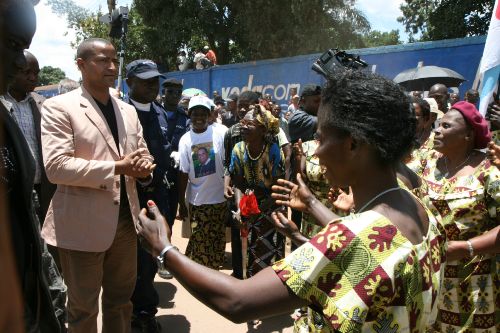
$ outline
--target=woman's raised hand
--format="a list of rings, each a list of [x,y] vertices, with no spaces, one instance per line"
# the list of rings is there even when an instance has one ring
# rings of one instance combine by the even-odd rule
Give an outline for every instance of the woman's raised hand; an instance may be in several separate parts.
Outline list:
[[[272,198],[276,200],[276,204],[285,206],[301,211],[306,212],[308,211],[310,202],[315,198],[314,196],[304,182],[299,174],[297,174],[297,184],[283,179],[278,179],[278,185],[273,185],[272,188],[273,193],[271,194]]]

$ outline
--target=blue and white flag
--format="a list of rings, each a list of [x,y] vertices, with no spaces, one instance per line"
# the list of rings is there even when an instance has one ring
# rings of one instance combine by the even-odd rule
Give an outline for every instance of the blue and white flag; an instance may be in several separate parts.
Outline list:
[[[492,103],[493,93],[497,91],[500,78],[500,0],[496,0],[494,6],[493,13],[489,29],[481,62],[480,71],[482,78],[482,86],[480,96],[480,105],[479,110],[484,116],[486,113],[488,104]]]

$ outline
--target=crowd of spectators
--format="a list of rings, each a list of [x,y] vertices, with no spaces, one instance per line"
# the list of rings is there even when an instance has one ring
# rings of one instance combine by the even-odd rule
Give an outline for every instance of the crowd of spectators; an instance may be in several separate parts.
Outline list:
[[[192,295],[231,321],[254,324],[259,318],[296,310],[295,332],[492,332],[498,329],[500,226],[500,105],[496,96],[484,118],[477,110],[478,91],[468,90],[463,101],[443,84],[436,84],[426,92],[406,92],[395,83],[376,74],[353,70],[341,72],[322,87],[311,83],[292,93],[288,108],[284,109],[269,95],[249,90],[225,96],[187,89],[179,79],[165,79],[154,61],[136,58],[124,68],[129,92],[122,100],[113,88],[118,71],[117,51],[110,41],[98,38],[84,39],[77,48],[76,62],[82,76],[81,83],[63,79],[59,86],[60,95],[46,100],[33,92],[38,80],[39,66],[36,56],[27,51],[36,28],[34,0],[5,0],[0,6],[0,124],[0,159],[1,225],[2,290],[10,302],[0,315],[0,332],[96,332],[101,292],[103,332],[131,332],[132,326],[141,332],[176,331],[171,327],[162,328],[155,317],[162,296],[152,283],[157,273],[164,279],[176,278]],[[188,246],[184,254],[172,244],[171,231],[184,223],[190,231]],[[197,70],[218,64],[214,52],[207,46],[194,54]],[[224,260],[225,241],[231,241],[233,276],[219,272]],[[183,50],[179,55],[179,70],[187,70],[189,63]],[[293,242],[292,253],[285,257],[285,236]],[[232,235],[226,240],[226,227]]]

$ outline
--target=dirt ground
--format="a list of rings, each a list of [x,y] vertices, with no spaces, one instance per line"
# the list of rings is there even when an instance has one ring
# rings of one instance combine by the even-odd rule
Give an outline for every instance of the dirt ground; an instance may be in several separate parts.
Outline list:
[[[235,324],[226,319],[210,309],[198,301],[187,292],[175,279],[165,280],[161,278],[157,275],[155,279],[155,286],[160,296],[159,308],[157,315],[157,319],[161,325],[163,333],[216,333],[220,332],[241,333],[245,332],[258,333],[289,333],[293,332],[293,320],[290,314],[269,318],[262,319],[258,325],[254,326],[246,324]],[[172,243],[179,248],[181,252],[185,252],[188,240],[181,237],[181,221],[176,221],[173,229]],[[226,262],[222,271],[227,274],[231,274],[231,252],[230,243],[226,244]],[[98,319],[99,331],[101,324],[101,313]],[[135,333],[139,331],[132,331]]]

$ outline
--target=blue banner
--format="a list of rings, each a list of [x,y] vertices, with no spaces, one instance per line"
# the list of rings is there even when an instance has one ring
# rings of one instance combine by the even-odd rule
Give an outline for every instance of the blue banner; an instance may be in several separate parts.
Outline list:
[[[300,94],[300,88],[307,83],[322,84],[322,77],[311,70],[311,66],[321,53],[308,55],[219,66],[203,70],[190,70],[182,72],[170,72],[165,74],[167,78],[176,78],[184,82],[184,88],[199,88],[211,96],[213,91],[217,91],[224,98],[233,93],[240,93],[246,90],[259,91],[265,94],[270,94],[279,104],[286,105],[290,99],[290,88],[297,87]],[[463,96],[466,90],[472,87],[484,48],[485,36],[430,42],[423,42],[383,47],[349,50],[349,53],[359,54],[369,65],[371,70],[392,79],[399,73],[407,69],[416,67],[420,64],[440,66],[452,69],[464,76],[467,81],[461,84],[457,91]]]

